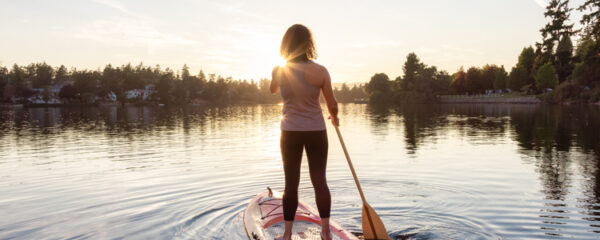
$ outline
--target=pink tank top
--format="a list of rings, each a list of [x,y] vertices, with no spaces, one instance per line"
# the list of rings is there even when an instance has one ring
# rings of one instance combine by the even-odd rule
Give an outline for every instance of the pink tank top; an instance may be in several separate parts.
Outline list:
[[[318,131],[326,129],[325,123],[319,99],[321,90],[319,87],[312,85],[306,80],[304,71],[307,63],[293,63],[279,68],[280,83],[280,90],[283,101],[283,107],[281,123],[281,129],[287,131]]]

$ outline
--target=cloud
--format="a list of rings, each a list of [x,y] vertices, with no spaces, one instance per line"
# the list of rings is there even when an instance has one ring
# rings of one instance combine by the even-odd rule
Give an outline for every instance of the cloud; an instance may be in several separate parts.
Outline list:
[[[399,41],[389,40],[378,40],[378,41],[358,42],[347,44],[346,43],[345,47],[356,48],[360,48],[379,47],[398,47],[403,45],[403,43]]]
[[[157,48],[172,45],[197,45],[201,42],[181,37],[177,35],[162,32],[143,21],[128,19],[115,18],[113,19],[101,19],[85,25],[80,29],[73,33],[74,37],[106,43],[112,45],[128,47],[146,46],[149,55],[154,54]]]
[[[541,7],[545,9],[547,5],[547,2],[544,0],[535,0],[533,1]]]
[[[128,9],[121,3],[117,1],[111,0],[92,0],[95,2],[108,7],[115,9],[128,16],[139,18],[145,18],[144,16],[136,12],[132,11]]]
[[[183,37],[179,35],[160,31],[157,27],[160,23],[144,15],[129,9],[119,1],[113,0],[92,0],[95,2],[123,13],[124,17],[118,17],[99,19],[85,25],[80,29],[76,30],[72,35],[78,38],[87,39],[105,43],[112,45],[128,47],[147,46],[148,55],[153,55],[158,48],[165,47],[172,45],[200,45],[198,41]]]

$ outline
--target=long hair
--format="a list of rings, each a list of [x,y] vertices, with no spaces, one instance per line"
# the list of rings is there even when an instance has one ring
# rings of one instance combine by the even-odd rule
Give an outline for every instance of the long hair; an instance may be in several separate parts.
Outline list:
[[[289,62],[304,62],[318,58],[317,57],[317,53],[313,37],[311,32],[306,26],[299,24],[295,24],[288,28],[282,39],[280,50],[280,55],[284,58]]]

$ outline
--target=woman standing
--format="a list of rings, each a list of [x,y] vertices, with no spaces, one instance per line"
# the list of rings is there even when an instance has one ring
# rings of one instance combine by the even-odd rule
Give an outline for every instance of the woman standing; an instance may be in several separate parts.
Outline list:
[[[283,196],[283,203],[285,226],[285,232],[281,239],[286,240],[291,239],[293,222],[298,204],[298,188],[300,177],[300,169],[303,150],[306,150],[308,161],[311,181],[315,191],[317,207],[322,221],[321,238],[327,240],[332,239],[329,227],[329,217],[331,205],[331,199],[326,179],[326,171],[328,148],[328,143],[325,123],[319,101],[320,92],[323,92],[332,123],[337,126],[339,124],[337,103],[333,94],[330,77],[326,68],[312,61],[317,55],[313,38],[310,30],[303,25],[295,24],[288,29],[283,37],[280,49],[281,56],[286,59],[286,66],[274,67],[270,89],[273,94],[280,90],[283,101],[283,107],[281,123],[281,138],[280,142],[285,178],[285,188]]]

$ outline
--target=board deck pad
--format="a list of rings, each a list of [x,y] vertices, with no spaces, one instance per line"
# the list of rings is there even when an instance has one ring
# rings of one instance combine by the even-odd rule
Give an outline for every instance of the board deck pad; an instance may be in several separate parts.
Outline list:
[[[321,230],[321,225],[310,222],[302,221],[295,221],[292,229],[293,233],[292,240],[321,240],[320,234]],[[268,239],[273,239],[283,236],[284,230],[284,223],[280,222],[272,225],[265,230],[265,234]],[[336,236],[332,236],[332,240],[339,240],[342,239]]]
[[[258,194],[249,202],[243,217],[245,230],[249,239],[254,240],[271,240],[282,236],[284,232],[284,220],[281,194],[268,189],[269,191]],[[301,201],[299,201],[294,223],[292,240],[320,240],[321,225],[321,220],[316,209]],[[350,240],[358,240],[358,238],[331,219],[330,222],[330,228],[333,239]]]

